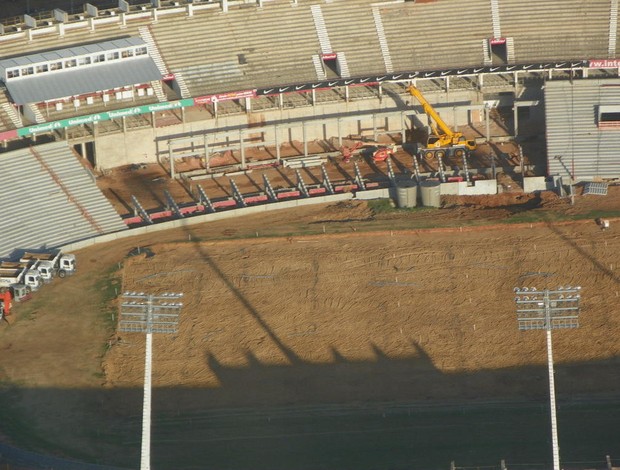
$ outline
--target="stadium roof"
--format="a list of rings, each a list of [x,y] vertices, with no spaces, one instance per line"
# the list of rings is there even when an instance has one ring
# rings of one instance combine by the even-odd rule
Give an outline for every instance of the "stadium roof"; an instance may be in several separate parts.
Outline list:
[[[29,65],[44,62],[77,57],[92,54],[136,46],[146,45],[142,39],[137,37],[129,37],[89,44],[79,45],[69,48],[60,49],[25,55],[0,60],[0,71],[13,67]]]
[[[50,72],[40,73],[6,80],[5,84],[14,102],[20,105],[45,101],[148,82],[161,79],[161,73],[152,59],[147,55],[145,50],[144,55],[134,56],[133,52],[126,58],[95,63],[89,59],[86,66],[73,67]],[[146,45],[140,37],[128,37],[119,39],[14,57],[0,61],[0,76],[5,77],[3,72],[39,64],[50,64],[56,61],[72,59],[89,56],[94,57],[102,53],[108,54],[113,51],[122,51]]]
[[[29,103],[35,103],[111,89],[118,87],[144,83],[161,79],[161,73],[150,57],[146,56],[132,59],[129,67],[126,60],[113,63],[107,63],[91,67],[77,68],[50,74],[43,74],[39,76],[29,77],[16,81],[7,81],[6,86],[14,102],[21,105]]]

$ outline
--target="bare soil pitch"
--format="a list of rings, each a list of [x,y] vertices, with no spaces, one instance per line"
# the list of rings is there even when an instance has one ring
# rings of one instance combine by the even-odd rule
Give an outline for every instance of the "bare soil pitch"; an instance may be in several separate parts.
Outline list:
[[[159,459],[179,459],[189,465],[205,459],[205,442],[227,433],[234,437],[245,428],[214,428],[213,417],[200,421],[204,413],[260,412],[281,408],[314,409],[385,404],[475,403],[504,399],[544,401],[547,393],[545,339],[543,332],[517,332],[512,287],[583,285],[583,308],[581,329],[554,333],[554,352],[558,367],[556,383],[564,398],[618,397],[619,320],[616,306],[619,294],[620,236],[615,226],[603,232],[592,220],[484,227],[468,226],[481,220],[494,222],[520,214],[515,203],[528,203],[529,196],[502,195],[496,201],[472,199],[454,209],[381,215],[372,213],[363,202],[314,207],[234,220],[162,233],[156,239],[138,238],[78,251],[79,274],[47,286],[27,304],[17,307],[13,323],[2,327],[0,344],[7,358],[0,369],[5,385],[2,401],[11,403],[10,416],[28,423],[22,432],[38,438],[33,446],[91,460],[131,464],[138,456],[144,355],[144,336],[112,331],[118,319],[117,300],[102,303],[103,297],[127,290],[155,292],[174,291],[186,294],[177,335],[156,337],[153,377],[156,430],[153,444]],[[558,213],[620,208],[617,187],[606,197],[580,196],[575,207],[548,195],[535,202]],[[432,230],[406,230],[427,222],[448,225],[456,218],[463,226]],[[134,246],[148,246],[156,256],[124,257]],[[286,235],[312,231],[315,235]]]

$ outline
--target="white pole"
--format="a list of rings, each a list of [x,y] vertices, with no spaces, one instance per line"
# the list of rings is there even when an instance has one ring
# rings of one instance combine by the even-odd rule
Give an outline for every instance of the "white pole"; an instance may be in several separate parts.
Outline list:
[[[143,411],[142,436],[141,459],[140,470],[150,470],[151,424],[151,402],[152,368],[152,350],[153,336],[152,332],[146,332],[146,339],[145,369],[144,386]]]
[[[552,335],[550,326],[549,324],[546,331],[547,337],[547,345],[548,365],[549,383],[550,399],[551,421],[552,442],[553,464],[553,470],[560,470],[559,446],[558,441],[555,394],[554,375],[554,368],[552,348]]]

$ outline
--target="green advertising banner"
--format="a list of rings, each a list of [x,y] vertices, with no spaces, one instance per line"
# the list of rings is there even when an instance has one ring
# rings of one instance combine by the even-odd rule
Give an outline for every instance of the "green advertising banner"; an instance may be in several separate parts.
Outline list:
[[[109,111],[50,122],[43,123],[32,126],[17,129],[17,136],[21,137],[36,134],[49,132],[57,129],[110,120],[130,116],[193,106],[195,100],[191,98],[172,102],[165,102],[139,106],[135,107]]]

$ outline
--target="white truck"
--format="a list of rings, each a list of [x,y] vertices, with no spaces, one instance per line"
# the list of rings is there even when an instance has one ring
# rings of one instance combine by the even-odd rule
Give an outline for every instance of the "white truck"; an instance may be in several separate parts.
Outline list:
[[[76,270],[76,259],[75,255],[71,254],[62,253],[62,251],[54,251],[50,252],[27,252],[21,257],[20,262],[25,263],[31,263],[34,268],[38,270],[44,282],[49,282],[57,275],[62,278],[68,275],[73,274]]]
[[[35,265],[20,263],[12,263],[2,262],[0,265],[0,287],[8,288],[12,293],[13,297],[16,301],[20,301],[32,291],[37,291],[42,284],[42,278],[40,272],[36,269]]]

